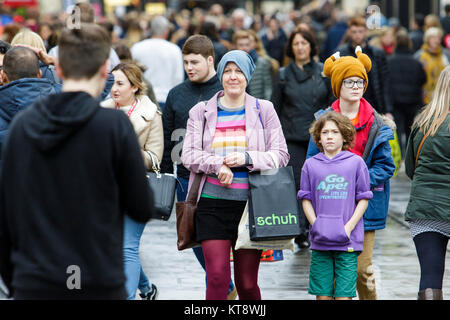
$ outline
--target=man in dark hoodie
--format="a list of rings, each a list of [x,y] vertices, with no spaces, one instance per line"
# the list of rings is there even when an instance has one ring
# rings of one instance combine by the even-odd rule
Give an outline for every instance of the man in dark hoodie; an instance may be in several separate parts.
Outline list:
[[[35,100],[57,93],[61,91],[61,85],[52,82],[45,78],[41,78],[41,71],[39,65],[39,59],[33,51],[24,47],[15,47],[7,51],[3,59],[3,67],[0,73],[0,77],[4,85],[0,87],[0,160],[1,158],[1,150],[6,133],[7,134],[10,123],[15,115],[33,104]]]
[[[0,174],[0,274],[9,290],[9,295],[16,299],[126,299],[123,263],[123,222],[125,213],[138,222],[144,223],[148,221],[153,209],[153,199],[146,179],[144,164],[133,127],[125,114],[117,110],[101,108],[96,98],[103,89],[107,76],[109,45],[108,37],[105,30],[95,24],[82,24],[79,29],[64,29],[60,38],[59,58],[56,67],[59,76],[64,79],[62,92],[37,101],[34,105],[17,115],[12,122],[3,150],[3,163]]]

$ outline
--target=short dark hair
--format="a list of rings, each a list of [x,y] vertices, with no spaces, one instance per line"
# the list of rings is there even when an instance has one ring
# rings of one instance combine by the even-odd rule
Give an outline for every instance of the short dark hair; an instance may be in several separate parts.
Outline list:
[[[444,7],[444,10],[446,14],[449,14],[450,12],[450,4],[446,4]]]
[[[75,80],[79,80],[83,78],[92,78],[109,57],[110,47],[109,37],[106,30],[102,27],[91,23],[82,23],[80,28],[71,29],[67,28],[62,31],[59,41],[59,49],[58,51],[60,67],[65,78],[70,78]]]
[[[304,28],[296,28],[291,34],[286,45],[285,51],[286,55],[287,56],[292,59],[296,59],[294,53],[292,49],[292,44],[294,39],[297,34],[301,35],[303,38],[309,42],[311,49],[310,53],[310,57],[311,59],[318,54],[318,50],[317,43],[313,34]]]
[[[188,38],[182,48],[183,55],[192,54],[201,54],[206,60],[210,56],[214,57],[214,48],[211,40],[207,36],[201,35],[193,35]]]
[[[425,16],[424,15],[420,13],[416,13],[414,17],[414,21],[416,22],[418,27],[421,29],[423,29],[425,20]]]
[[[39,64],[39,60],[36,54],[30,49],[23,47],[18,46],[13,48],[6,52],[3,62],[3,70],[6,74],[9,81],[13,81],[24,78],[37,78],[40,70]]]
[[[329,111],[323,115],[311,125],[309,131],[312,137],[314,142],[320,151],[323,152],[323,145],[319,142],[321,137],[321,132],[327,121],[331,121],[335,123],[339,130],[344,140],[342,150],[347,150],[353,147],[356,131],[349,118],[341,114],[334,111]]]
[[[11,45],[7,42],[2,40],[0,40],[0,54],[7,54],[5,53],[11,49]]]
[[[398,31],[395,37],[395,49],[411,49],[412,47],[412,42],[408,34],[405,30],[401,30],[399,31]]]

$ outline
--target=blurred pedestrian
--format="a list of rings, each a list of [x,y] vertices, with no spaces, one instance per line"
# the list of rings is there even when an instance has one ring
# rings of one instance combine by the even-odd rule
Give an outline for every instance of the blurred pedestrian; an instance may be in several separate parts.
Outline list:
[[[443,300],[442,288],[445,269],[445,264],[447,247],[450,236],[450,206],[448,189],[450,184],[450,150],[449,146],[450,128],[450,66],[447,66],[441,73],[438,79],[435,90],[430,101],[414,121],[406,152],[405,165],[406,174],[412,180],[411,193],[404,217],[409,223],[419,262],[421,273],[418,296],[418,300]]]
[[[390,81],[390,76],[386,56],[383,50],[375,47],[371,45],[367,42],[368,38],[368,31],[365,18],[355,16],[349,20],[348,25],[349,26],[348,31],[350,35],[350,38],[348,43],[338,48],[337,51],[339,51],[341,56],[351,56],[356,57],[355,52],[355,47],[360,46],[364,53],[368,55],[372,62],[372,71],[368,75],[368,86],[366,91],[365,89],[364,97],[377,112],[385,114],[392,118],[392,114],[393,108],[389,93]]]
[[[169,93],[163,113],[165,147],[163,161],[161,168],[163,172],[171,173],[176,170],[177,175],[181,185],[177,185],[177,201],[185,201],[188,192],[189,178],[190,173],[182,164],[179,156],[182,146],[179,139],[184,137],[190,109],[200,101],[207,101],[223,88],[216,74],[214,66],[214,47],[212,41],[207,37],[203,35],[195,35],[188,38],[182,49],[185,71],[188,77],[184,82],[172,89]],[[206,271],[205,260],[201,247],[194,247],[193,250],[196,257],[204,270]],[[232,300],[236,298],[236,289],[232,280],[230,280],[227,299]]]
[[[274,16],[272,16],[269,21],[269,26],[267,29],[266,34],[262,35],[261,39],[264,45],[265,49],[269,56],[277,60],[281,66],[283,65],[285,49],[287,38],[286,34],[280,26],[278,19]]]
[[[169,33],[170,25],[169,21],[163,16],[156,16],[151,21],[151,38],[138,42],[131,47],[131,51],[133,59],[143,64],[147,69],[144,74],[144,78],[152,84],[156,97],[161,109],[164,109],[164,105],[166,101],[168,93],[172,88],[182,82],[184,78],[182,53],[178,46],[168,41],[167,38]]]
[[[303,29],[297,28],[290,36],[286,46],[286,54],[291,60],[289,65],[281,68],[275,81],[271,100],[280,119],[290,155],[289,166],[292,166],[297,190],[300,186],[301,169],[305,160],[310,136],[308,131],[309,127],[314,120],[314,114],[319,110],[328,107],[335,99],[332,92],[330,80],[322,75],[323,65],[312,58],[319,52],[313,34]],[[301,235],[294,240],[302,248],[308,247],[308,223],[304,214],[300,214]],[[302,213],[301,203],[299,200],[299,209]]]
[[[132,62],[136,64],[141,70],[142,73],[145,73],[146,69],[146,67],[140,63],[132,59],[131,51],[127,45],[123,43],[119,43],[114,46],[114,49],[118,55],[119,58],[122,63],[128,62]],[[158,109],[161,110],[158,103],[154,92],[153,87],[150,82],[148,82],[144,77],[143,80],[145,84],[146,90],[142,93],[147,96],[148,96],[153,103],[158,106]]]
[[[161,114],[157,107],[145,94],[146,89],[140,68],[132,62],[118,64],[112,71],[114,78],[114,84],[111,90],[112,98],[101,103],[101,106],[121,110],[126,113],[132,124],[137,136],[147,172],[159,167],[164,147],[163,128]],[[126,284],[128,295],[128,300],[134,300],[137,289],[139,288],[141,298],[145,300],[155,300],[157,296],[157,287],[149,281],[142,268],[139,256],[139,248],[140,240],[146,224],[135,221],[129,217],[125,215],[124,228],[124,251],[125,273],[127,279]]]
[[[354,140],[356,131],[348,117],[332,111],[319,118],[310,128],[312,139],[321,152],[307,160],[302,169],[301,187],[298,193],[298,198],[302,200],[303,209],[312,227],[311,232],[311,245],[312,253],[309,280],[309,293],[315,295],[318,300],[350,300],[356,296],[357,270],[357,258],[363,249],[364,231],[362,217],[368,206],[368,200],[373,197],[370,187],[370,181],[367,167],[362,158],[348,151]],[[335,186],[338,182],[345,188],[341,188],[338,195],[334,195],[329,191],[328,186]]]
[[[450,34],[450,3],[449,3],[445,5],[444,8],[445,15],[441,18],[440,22],[444,32],[446,35]]]
[[[234,278],[239,298],[243,300],[261,300],[261,295],[258,283],[258,272],[262,250],[244,249],[234,250],[239,222],[248,199],[248,172],[268,169],[274,166],[270,151],[278,158],[280,167],[286,166],[289,156],[279,120],[271,103],[265,100],[256,99],[245,92],[255,67],[252,58],[242,50],[231,50],[220,61],[217,74],[225,90],[217,92],[208,102],[200,102],[191,109],[181,158],[185,167],[191,171],[190,180],[191,185],[197,173],[203,173],[201,180],[196,215],[196,236],[202,247],[206,263],[207,281],[206,300],[226,300],[231,275],[230,258],[230,248],[233,248],[234,270]],[[261,138],[261,133],[265,134],[265,139]]]
[[[42,71],[39,67],[39,60],[37,56],[31,49],[23,47],[15,47],[7,51],[3,59],[3,66],[0,72],[0,77],[3,84],[0,88],[0,159],[2,158],[1,151],[4,140],[9,130],[10,123],[17,114],[32,106],[35,101],[41,98],[44,98],[51,94],[59,93],[62,89],[60,85],[42,77]]]
[[[250,33],[246,30],[239,30],[234,33],[232,43],[235,49],[244,51],[251,56],[255,64],[255,70],[247,88],[248,93],[258,99],[263,99],[268,100],[271,98],[272,90],[272,66],[270,60],[263,57],[260,57],[254,48],[254,43],[251,38]]]
[[[418,110],[423,106],[422,88],[426,81],[426,74],[421,63],[414,59],[412,50],[412,43],[406,31],[399,31],[396,36],[395,43],[395,50],[393,55],[388,58],[388,65],[391,75],[391,79],[390,94],[392,98],[393,106],[393,113],[397,127],[398,137],[402,155],[404,156],[406,148],[406,143],[408,140],[414,118],[417,114]],[[405,77],[406,73],[409,76]]]
[[[355,143],[349,151],[362,157],[368,167],[370,180],[370,187],[374,197],[369,202],[368,207],[363,216],[364,226],[364,234],[363,251],[358,257],[358,267],[357,292],[360,300],[377,300],[377,295],[374,272],[372,265],[372,257],[376,230],[384,229],[386,225],[390,191],[390,180],[395,170],[395,165],[389,143],[394,137],[392,129],[384,123],[381,117],[363,96],[365,90],[367,90],[369,78],[367,73],[371,71],[372,64],[370,58],[362,50],[358,45],[355,53],[357,57],[347,56],[341,57],[336,53],[324,62],[324,74],[331,78],[333,93],[338,99],[326,110],[319,111],[315,117],[318,118],[325,113],[332,110],[342,114],[349,118],[356,130]],[[307,158],[314,156],[319,151],[311,139],[309,144]]]
[[[424,29],[424,18],[423,14],[417,13],[416,13],[410,22],[410,29],[409,36],[412,42],[412,52],[415,52],[420,49],[423,43]]]
[[[3,67],[3,63],[4,55],[5,55],[7,51],[11,49],[11,45],[7,42],[2,40],[0,40],[0,69],[1,71]],[[0,75],[0,86],[3,85],[2,78]]]
[[[427,104],[431,101],[431,98],[439,76],[441,72],[446,66],[450,65],[450,54],[447,49],[443,48],[441,44],[443,33],[441,29],[432,26],[431,28],[427,29],[424,35],[424,42],[420,50],[419,50],[414,54],[414,58],[420,61],[422,64],[427,76],[427,80],[423,87],[423,91],[424,103]]]
[[[14,299],[126,299],[123,254],[123,227],[124,213],[140,223],[148,222],[153,210],[153,199],[145,174],[145,168],[136,135],[127,117],[121,112],[101,108],[95,98],[102,92],[106,80],[110,47],[108,35],[104,29],[94,24],[82,24],[76,29],[65,29],[61,35],[58,64],[59,76],[64,79],[63,92],[40,100],[19,115],[14,121],[4,145],[0,185],[0,274]]]
[[[218,33],[218,28],[217,28],[215,23],[211,21],[205,21],[200,28],[199,34],[207,36],[212,42],[214,49],[214,68],[216,69],[218,65],[219,62],[223,56],[228,50],[221,42],[221,40]]]
[[[79,20],[80,23],[95,23],[95,15],[93,7],[89,2],[78,2],[74,7],[71,13],[71,17],[75,20],[76,24]],[[108,69],[109,73],[120,61],[114,49],[110,48],[109,63]],[[58,46],[55,46],[50,50],[48,54],[53,57],[58,58]],[[108,79],[107,83],[105,87],[110,89],[109,82],[112,86],[113,79]],[[110,42],[111,44],[111,37]]]
[[[21,45],[27,45],[42,51],[46,54],[47,52],[44,42],[40,35],[28,29],[24,29],[16,35],[13,39],[11,43],[12,46]],[[41,77],[45,78],[54,83],[61,83],[61,81],[57,75],[55,69],[53,65],[48,65],[43,62],[39,59],[39,64],[41,72]]]

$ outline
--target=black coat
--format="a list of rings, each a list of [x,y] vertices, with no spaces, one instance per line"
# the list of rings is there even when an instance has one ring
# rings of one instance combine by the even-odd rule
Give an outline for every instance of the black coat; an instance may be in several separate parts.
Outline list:
[[[389,88],[390,84],[390,74],[386,56],[383,50],[372,46],[368,44],[361,50],[369,56],[372,62],[372,67],[370,72],[368,72],[368,87],[363,96],[372,106],[378,113],[393,113],[393,108],[390,96]],[[355,51],[350,42],[336,49],[340,52],[340,56],[351,56],[356,57]]]
[[[415,106],[417,108],[421,107],[423,103],[422,87],[426,81],[426,74],[421,63],[418,60],[414,59],[412,53],[407,50],[397,50],[392,56],[388,57],[388,62],[391,78],[390,92],[394,106],[403,105]]]
[[[278,114],[286,141],[291,142],[304,142],[309,141],[310,134],[308,130],[311,124],[314,120],[314,113],[329,106],[336,98],[333,96],[330,79],[322,75],[323,67],[322,63],[311,62],[305,65],[303,72],[293,61],[287,66],[279,70],[275,81],[271,100]]]
[[[14,296],[30,299],[34,298],[55,299],[76,298],[89,299],[126,298],[123,252],[123,221],[125,212],[135,221],[143,223],[149,221],[153,208],[153,198],[149,189],[142,154],[132,125],[123,112],[100,107],[98,102],[85,92],[63,92],[38,101],[15,117],[4,145],[0,185],[0,274]],[[69,289],[70,266],[80,267],[80,289]]]

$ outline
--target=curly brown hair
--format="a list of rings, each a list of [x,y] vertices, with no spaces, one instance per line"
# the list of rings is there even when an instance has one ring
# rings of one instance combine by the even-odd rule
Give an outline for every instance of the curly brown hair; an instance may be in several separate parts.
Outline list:
[[[330,111],[321,116],[319,119],[313,122],[309,130],[314,142],[320,151],[320,153],[324,151],[321,142],[320,144],[321,132],[327,121],[333,121],[338,128],[343,138],[343,143],[342,150],[347,150],[353,147],[356,131],[349,118],[334,111]]]

